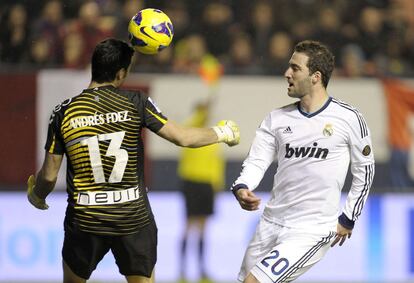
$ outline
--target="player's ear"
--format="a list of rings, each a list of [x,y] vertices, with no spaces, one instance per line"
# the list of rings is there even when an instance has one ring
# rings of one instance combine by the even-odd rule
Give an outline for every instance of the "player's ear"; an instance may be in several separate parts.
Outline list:
[[[123,68],[119,70],[116,75],[117,80],[123,80],[127,77],[128,73],[128,71],[124,68]]]
[[[321,81],[322,79],[322,75],[320,71],[317,71],[313,73],[312,76],[311,80],[313,84],[317,84],[316,83]]]

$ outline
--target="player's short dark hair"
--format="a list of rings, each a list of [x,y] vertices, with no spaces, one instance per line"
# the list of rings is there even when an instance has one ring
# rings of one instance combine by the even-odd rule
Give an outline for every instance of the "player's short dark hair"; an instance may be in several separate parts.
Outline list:
[[[109,82],[113,81],[116,77],[116,72],[124,68],[126,71],[131,63],[131,60],[134,53],[133,48],[129,46],[126,42],[111,38],[98,43],[94,50],[92,57],[91,63],[92,75],[92,81],[99,83]]]
[[[295,52],[304,53],[309,57],[307,65],[309,71],[311,75],[318,70],[322,75],[322,85],[326,88],[328,84],[335,65],[335,60],[333,55],[328,47],[317,41],[305,40],[297,44],[294,49]]]

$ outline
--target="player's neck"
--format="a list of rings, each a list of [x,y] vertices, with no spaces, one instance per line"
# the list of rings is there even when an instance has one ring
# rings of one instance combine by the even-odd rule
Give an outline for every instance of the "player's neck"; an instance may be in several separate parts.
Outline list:
[[[117,87],[117,85],[115,83],[111,82],[98,83],[94,81],[93,81],[89,84],[88,88],[95,88],[99,87],[110,86]]]
[[[307,113],[313,113],[317,111],[323,107],[327,101],[329,97],[326,91],[324,90],[322,91],[314,92],[305,96],[301,98],[300,102],[300,106],[303,111]]]

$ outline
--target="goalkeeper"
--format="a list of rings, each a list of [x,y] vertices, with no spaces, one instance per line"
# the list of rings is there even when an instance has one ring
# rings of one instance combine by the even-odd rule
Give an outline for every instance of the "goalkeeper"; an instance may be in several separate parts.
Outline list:
[[[68,202],[64,224],[65,233],[62,251],[64,283],[80,283],[88,280],[100,261],[110,250],[113,254],[120,273],[124,275],[129,283],[153,282],[153,270],[157,257],[157,228],[147,196],[144,179],[143,143],[141,135],[144,127],[161,137],[179,146],[195,148],[222,142],[231,146],[239,144],[239,128],[233,121],[223,121],[213,128],[201,128],[182,126],[166,118],[153,101],[142,92],[122,90],[120,87],[128,75],[135,51],[125,42],[114,39],[107,39],[97,45],[92,56],[91,68],[92,78],[89,86],[78,95],[67,100],[55,107],[49,121],[45,158],[39,173],[28,178],[28,201],[38,209],[47,209],[46,197],[54,188],[63,156],[66,155],[68,164],[67,168],[66,189],[68,193]]]

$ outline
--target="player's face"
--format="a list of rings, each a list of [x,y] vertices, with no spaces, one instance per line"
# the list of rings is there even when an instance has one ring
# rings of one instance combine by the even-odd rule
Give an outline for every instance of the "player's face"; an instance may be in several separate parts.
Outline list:
[[[290,97],[301,98],[311,92],[312,83],[311,82],[311,78],[307,64],[309,58],[306,54],[302,53],[294,52],[289,62],[289,66],[284,75],[289,85],[288,88],[288,94]]]

